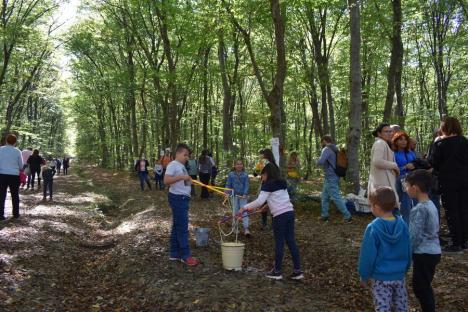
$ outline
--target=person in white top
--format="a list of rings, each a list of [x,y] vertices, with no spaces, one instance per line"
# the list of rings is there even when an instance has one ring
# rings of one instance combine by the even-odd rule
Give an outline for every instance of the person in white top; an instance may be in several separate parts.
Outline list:
[[[191,177],[189,176],[185,166],[189,156],[189,149],[187,145],[181,143],[176,146],[176,155],[175,160],[171,161],[167,167],[164,176],[164,184],[169,186],[168,200],[172,211],[173,219],[170,240],[170,261],[181,261],[189,266],[194,266],[198,265],[199,261],[192,257],[188,241],[189,235],[188,224],[189,226],[189,204],[191,193]]]
[[[245,211],[250,212],[257,208],[262,207],[266,202],[273,217],[272,225],[275,241],[275,266],[265,277],[277,280],[282,279],[282,264],[284,252],[284,242],[288,245],[293,262],[294,270],[290,278],[296,280],[304,278],[300,265],[300,255],[295,240],[294,228],[295,220],[294,210],[287,191],[287,184],[285,180],[281,178],[280,172],[277,166],[265,166],[261,172],[262,182],[263,182],[260,193],[257,199],[241,208],[238,215],[241,219]]]

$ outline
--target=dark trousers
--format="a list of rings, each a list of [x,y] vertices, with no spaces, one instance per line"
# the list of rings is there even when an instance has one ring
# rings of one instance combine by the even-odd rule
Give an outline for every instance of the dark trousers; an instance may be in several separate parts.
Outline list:
[[[164,189],[163,178],[162,173],[160,174],[155,173],[155,184],[156,188],[160,189],[160,190]]]
[[[43,197],[45,198],[47,195],[47,190],[51,199],[53,195],[53,180],[43,180]]]
[[[164,179],[166,171],[166,168],[163,168],[162,175],[162,189],[165,189]]]
[[[144,189],[144,182],[145,184],[145,181],[148,186],[150,190],[151,188],[151,184],[148,178],[148,173],[145,171],[140,171],[138,172],[140,181],[140,185],[142,192]]]
[[[199,174],[200,180],[202,183],[208,185],[210,182],[210,173],[204,173],[200,172]],[[201,198],[209,198],[209,192],[207,188],[203,187],[202,186],[201,194]]]
[[[28,176],[28,183],[27,187],[29,188],[30,184],[32,189],[33,187],[34,189],[35,177],[37,175],[38,186],[40,187],[41,183],[40,173],[40,169],[35,168],[31,168],[31,171],[30,180]]]
[[[192,182],[191,187],[191,195],[192,197],[196,196],[195,186]],[[197,175],[191,175],[189,176],[193,179],[191,180],[196,180],[198,179]]]
[[[64,175],[67,175],[68,173],[68,167],[65,167],[64,165],[63,170]]]
[[[468,187],[461,184],[456,184],[449,187],[444,187],[442,190],[442,201],[446,214],[447,222],[453,245],[458,246],[462,246],[468,242]]]
[[[275,271],[281,272],[282,263],[284,254],[284,246],[285,241],[290,251],[292,258],[295,272],[300,270],[300,260],[299,251],[296,244],[295,239],[294,228],[295,220],[295,216],[293,211],[289,211],[284,213],[273,218],[272,224],[275,242]]]
[[[421,306],[423,312],[435,312],[435,302],[433,290],[431,285],[435,272],[436,265],[440,262],[441,256],[440,254],[435,255],[431,254],[413,254],[413,290]]]
[[[262,226],[265,226],[263,227],[267,226],[268,220],[268,211],[264,212],[261,213],[262,219]]]
[[[60,174],[61,170],[61,166],[57,166],[57,174]]]
[[[191,254],[188,240],[189,236],[188,223],[189,225],[189,216],[188,214],[190,197],[182,195],[176,195],[168,192],[168,200],[172,211],[173,217],[170,240],[170,258],[179,258],[185,260],[191,256]]]
[[[4,219],[4,214],[5,202],[8,188],[10,189],[11,197],[12,198],[13,214],[14,217],[19,217],[19,187],[20,183],[19,176],[14,175],[10,175],[0,174],[0,219]]]

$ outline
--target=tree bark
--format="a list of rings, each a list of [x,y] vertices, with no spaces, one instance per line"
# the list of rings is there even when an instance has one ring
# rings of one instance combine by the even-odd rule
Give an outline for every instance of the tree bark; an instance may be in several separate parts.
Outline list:
[[[397,102],[397,109],[395,112],[395,121],[400,121],[403,117],[403,108],[401,89],[401,81],[403,54],[403,45],[401,36],[402,22],[402,15],[401,0],[392,0],[393,17],[392,28],[392,35],[390,39],[392,48],[391,49],[391,55],[390,64],[387,75],[387,92],[385,104],[383,122],[390,122],[392,118],[393,105],[395,96],[396,94]]]
[[[350,99],[349,126],[347,138],[348,173],[348,179],[352,185],[353,192],[357,194],[360,187],[359,149],[361,133],[361,111],[362,103],[361,78],[360,55],[360,15],[359,0],[348,0],[350,19]]]

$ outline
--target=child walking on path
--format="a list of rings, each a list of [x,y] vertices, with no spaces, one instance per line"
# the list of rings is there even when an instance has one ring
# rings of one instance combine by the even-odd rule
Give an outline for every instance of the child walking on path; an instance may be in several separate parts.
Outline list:
[[[408,296],[405,281],[405,275],[409,268],[411,263],[411,249],[408,228],[406,224],[400,216],[394,216],[392,213],[396,204],[396,197],[392,188],[388,187],[380,187],[368,196],[372,212],[376,218],[367,226],[362,243],[361,248],[359,262],[359,271],[362,287],[366,287],[370,282],[374,299],[375,311],[392,311],[392,307],[397,311],[408,311]]]
[[[249,190],[249,178],[247,174],[244,170],[244,164],[242,159],[237,159],[234,164],[234,170],[229,173],[227,179],[226,188],[234,189],[234,197],[232,198],[234,211],[237,214],[241,207],[245,206],[247,203],[248,194]],[[250,238],[249,223],[249,218],[245,212],[242,219],[243,223],[244,235]]]
[[[53,194],[53,178],[56,172],[55,169],[55,165],[53,168],[51,163],[50,162],[41,167],[41,174],[43,181],[43,201],[45,201],[47,196],[47,190],[49,195],[49,199],[52,200]]]
[[[420,303],[423,312],[431,312],[435,311],[435,302],[433,290],[431,285],[435,272],[436,265],[440,262],[441,256],[441,250],[439,238],[439,221],[437,208],[429,198],[428,193],[432,185],[432,175],[425,170],[415,170],[406,176],[406,188],[409,196],[418,200],[418,204],[411,210],[409,228],[413,257],[413,290]]]
[[[295,226],[295,217],[294,210],[287,191],[287,184],[285,180],[281,179],[278,167],[274,166],[265,166],[261,173],[262,180],[263,184],[259,195],[257,199],[241,208],[239,212],[239,217],[241,217],[245,211],[252,211],[257,208],[262,207],[266,201],[273,216],[273,220],[272,224],[275,241],[275,264],[273,269],[267,273],[266,277],[272,279],[279,280],[283,278],[282,273],[282,264],[284,253],[284,243],[286,242],[291,254],[294,267],[294,270],[290,278],[296,280],[301,280],[304,276],[301,270],[299,251],[295,241],[294,224]]]
[[[163,168],[160,161],[158,160],[155,165],[154,169],[155,181],[156,185],[154,186],[160,190],[162,190],[164,189],[163,178]]]
[[[170,261],[181,261],[189,266],[196,266],[199,262],[191,256],[188,240],[189,233],[188,229],[189,219],[189,203],[191,195],[191,179],[185,167],[185,163],[187,162],[189,153],[189,147],[185,144],[179,143],[176,148],[176,155],[175,160],[168,165],[164,176],[164,184],[169,186],[168,200],[173,214],[173,220],[170,239]]]

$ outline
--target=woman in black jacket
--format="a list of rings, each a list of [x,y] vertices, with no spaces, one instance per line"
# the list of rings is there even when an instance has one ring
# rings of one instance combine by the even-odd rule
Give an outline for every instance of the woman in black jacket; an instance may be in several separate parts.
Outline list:
[[[444,249],[445,252],[459,252],[464,249],[468,249],[468,152],[468,140],[463,136],[463,132],[459,122],[456,118],[450,117],[445,117],[441,124],[442,137],[434,145],[434,149],[431,161],[434,171],[438,178],[440,191],[452,242],[452,244]]]
[[[144,154],[143,153],[139,160],[136,161],[134,168],[137,172],[139,176],[140,182],[141,191],[144,191],[144,183],[146,182],[150,190],[152,189],[150,181],[148,177],[148,171],[149,163]]]
[[[37,173],[38,183],[38,189],[40,189],[41,185],[41,177],[40,179],[41,166],[44,161],[44,160],[39,154],[39,150],[35,149],[32,155],[28,158],[27,162],[29,166],[31,174],[31,178],[32,179],[28,180],[27,188],[28,190],[31,184],[31,190],[35,189],[34,188],[35,176]]]

